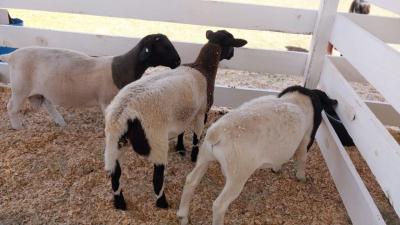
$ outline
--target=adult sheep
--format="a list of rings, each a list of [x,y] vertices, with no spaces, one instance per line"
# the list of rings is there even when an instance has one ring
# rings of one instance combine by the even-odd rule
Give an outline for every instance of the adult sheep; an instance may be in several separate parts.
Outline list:
[[[19,49],[12,53],[0,56],[0,60],[8,62],[10,70],[10,79],[12,94],[7,106],[11,124],[14,129],[19,129],[23,127],[20,111],[24,101],[28,98],[34,107],[44,106],[55,122],[61,126],[66,126],[65,121],[54,105],[69,107],[78,107],[100,105],[103,110],[122,87],[140,78],[148,67],[161,65],[175,68],[180,65],[180,58],[176,50],[168,38],[161,34],[153,34],[145,37],[131,50],[125,54],[118,56],[92,57],[80,52],[63,49],[36,47],[28,47]]]
[[[370,12],[370,5],[367,1],[363,0],[353,0],[349,9],[350,14],[351,13],[364,14],[369,14]]]
[[[322,120],[322,110],[330,109],[337,105],[337,101],[329,98],[325,93],[319,90],[311,90],[298,86],[292,86],[280,93],[278,97],[268,96],[257,98],[246,103],[222,117],[208,129],[206,136],[200,150],[198,159],[195,167],[187,177],[183,192],[179,209],[177,213],[182,225],[188,224],[189,205],[195,189],[200,182],[206,171],[210,162],[217,160],[226,179],[225,187],[213,204],[213,225],[222,225],[225,213],[230,203],[238,197],[245,183],[255,170],[261,167],[266,168],[271,168],[275,171],[279,170],[282,164],[294,156],[297,170],[296,177],[300,180],[305,180],[305,164],[307,151],[313,143],[316,132]]]
[[[129,140],[134,151],[143,156],[147,157],[154,165],[153,186],[157,197],[156,206],[162,208],[167,208],[168,204],[164,192],[164,171],[167,161],[169,147],[168,142],[169,138],[175,137],[193,124],[195,134],[200,137],[204,126],[204,117],[213,95],[216,74],[219,62],[224,59],[231,59],[234,54],[234,47],[240,47],[246,44],[245,40],[235,38],[228,31],[207,31],[206,36],[209,41],[202,48],[195,62],[167,71],[147,76],[138,81],[125,86],[116,96],[106,109],[105,122],[106,145],[105,150],[105,169],[111,175],[112,187],[114,194],[114,206],[118,209],[125,209],[126,207],[119,180],[121,175],[121,168],[119,162],[121,151],[118,144],[121,138]]]

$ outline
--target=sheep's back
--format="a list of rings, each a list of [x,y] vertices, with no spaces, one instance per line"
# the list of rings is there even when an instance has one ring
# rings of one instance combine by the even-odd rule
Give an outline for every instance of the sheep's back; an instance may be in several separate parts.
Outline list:
[[[173,70],[169,70],[145,76],[141,79],[126,86],[118,93],[109,106],[106,111],[106,121],[118,120],[121,124],[129,118],[139,117],[145,129],[163,129],[169,127],[178,121],[185,121],[181,123],[186,123],[191,119],[193,114],[202,107],[206,105],[206,81],[199,73],[184,67]],[[200,96],[204,88],[204,97]]]
[[[291,157],[304,136],[307,126],[305,122],[303,110],[297,105],[272,96],[268,96],[259,98],[244,104],[240,107],[224,116],[211,126],[207,133],[206,139],[212,144],[219,143],[232,146],[224,151],[233,151],[237,154],[241,154],[245,157],[253,155],[255,160],[266,158],[274,159],[275,161],[284,160]],[[261,151],[263,157],[259,156]]]

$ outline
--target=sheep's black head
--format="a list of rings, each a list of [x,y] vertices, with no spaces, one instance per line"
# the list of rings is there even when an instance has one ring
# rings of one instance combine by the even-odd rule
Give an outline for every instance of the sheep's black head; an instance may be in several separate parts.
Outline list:
[[[168,37],[162,34],[153,34],[147,36],[143,38],[139,44],[140,48],[138,57],[139,61],[147,66],[155,67],[160,65],[169,67],[173,69],[179,66],[181,62],[179,55],[175,48],[171,42]]]
[[[206,31],[206,36],[210,43],[212,43],[220,45],[222,49],[221,54],[220,60],[226,59],[228,60],[232,58],[234,54],[234,47],[241,47],[247,44],[247,41],[243,39],[236,39],[232,34],[225,30],[220,30],[216,32],[214,32],[210,30]]]
[[[316,89],[310,91],[317,97],[323,110],[325,110],[327,113],[334,112],[334,107],[336,107],[338,103],[338,101],[334,99],[332,99],[324,92],[320,90]]]

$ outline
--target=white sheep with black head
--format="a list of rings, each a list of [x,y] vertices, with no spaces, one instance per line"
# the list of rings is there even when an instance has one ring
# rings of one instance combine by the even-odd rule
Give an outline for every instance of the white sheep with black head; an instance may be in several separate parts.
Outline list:
[[[210,162],[217,160],[226,179],[224,188],[213,204],[213,225],[223,225],[224,215],[231,202],[237,198],[249,177],[259,168],[271,168],[275,171],[279,170],[282,164],[294,157],[297,171],[296,175],[297,179],[305,181],[305,166],[307,151],[313,143],[317,129],[322,121],[321,110],[330,109],[337,105],[337,101],[329,98],[325,93],[319,90],[312,90],[297,86],[292,86],[281,92],[278,97],[268,96],[258,98],[245,103],[222,117],[209,128],[200,150],[196,165],[192,172],[187,176],[179,209],[177,213],[182,225],[188,224],[189,205],[195,189],[206,172]]]
[[[63,49],[40,47],[28,47],[19,49],[12,53],[0,56],[0,60],[8,63],[10,70],[10,82],[12,93],[7,108],[12,127],[20,130],[23,126],[20,110],[27,98],[35,108],[43,106],[58,125],[65,126],[66,124],[62,116],[56,109],[54,105],[69,107],[80,107],[100,105],[103,110],[122,87],[140,78],[148,67],[163,65],[174,68],[180,65],[180,58],[176,50],[168,38],[161,34],[153,34],[145,37],[132,49],[125,54],[117,56],[93,57],[80,52]]]
[[[195,62],[180,67],[176,69],[152,74],[126,86],[119,92],[106,109],[105,124],[106,145],[105,150],[105,169],[111,175],[112,187],[114,194],[114,206],[119,209],[125,209],[126,207],[120,184],[121,169],[119,161],[121,151],[118,144],[120,140],[128,139],[134,151],[143,156],[147,157],[154,165],[153,186],[157,197],[156,206],[162,208],[167,208],[168,204],[164,192],[164,170],[167,163],[168,149],[168,140],[175,137],[189,127],[193,127],[194,133],[200,137],[204,126],[204,116],[212,104],[215,79],[219,62],[224,59],[231,59],[234,54],[234,47],[240,47],[246,44],[245,40],[235,38],[228,31],[207,31],[206,36],[209,41],[202,48]]]

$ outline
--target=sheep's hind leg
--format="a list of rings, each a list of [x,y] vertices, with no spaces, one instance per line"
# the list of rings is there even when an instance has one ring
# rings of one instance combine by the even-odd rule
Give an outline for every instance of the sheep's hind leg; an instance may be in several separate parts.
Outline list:
[[[177,141],[176,150],[181,156],[185,156],[186,150],[185,152],[184,141],[184,133],[182,133],[178,136]]]
[[[20,110],[21,110],[23,103],[25,98],[23,97],[18,96],[13,93],[12,93],[11,97],[7,105],[7,107],[8,113],[12,128],[16,130],[19,130],[23,128],[22,118]]]
[[[45,107],[49,114],[58,126],[65,127],[66,125],[66,123],[62,116],[57,110],[55,107],[49,100],[45,99],[43,103],[44,107]]]
[[[215,160],[211,153],[206,150],[201,150],[199,156],[199,157],[195,167],[189,175],[187,176],[180,203],[179,209],[177,215],[181,225],[185,225],[189,223],[189,208],[190,202],[193,196],[195,188],[197,187],[206,172],[208,167],[211,161]]]
[[[195,119],[194,122],[195,123],[194,126],[193,143],[192,141],[193,147],[192,145],[191,160],[192,162],[196,162],[199,151],[199,147],[198,146],[199,142],[199,138],[201,137],[204,127],[205,123],[207,119],[207,114],[200,113]]]
[[[168,208],[168,204],[164,191],[164,175],[165,165],[161,164],[161,165],[154,164],[153,183],[154,192],[155,192],[157,200],[156,201],[156,206],[159,208]]]
[[[111,173],[111,179],[113,192],[114,200],[114,207],[117,209],[126,210],[126,205],[122,191],[122,190],[120,182],[121,173],[121,169],[118,159],[116,162],[115,168],[113,173]]]
[[[247,180],[250,175],[247,177],[243,177],[236,179],[232,177],[227,177],[225,186],[224,187],[222,191],[218,197],[213,203],[213,220],[212,225],[223,225],[224,223],[224,216],[229,206],[240,194]]]

